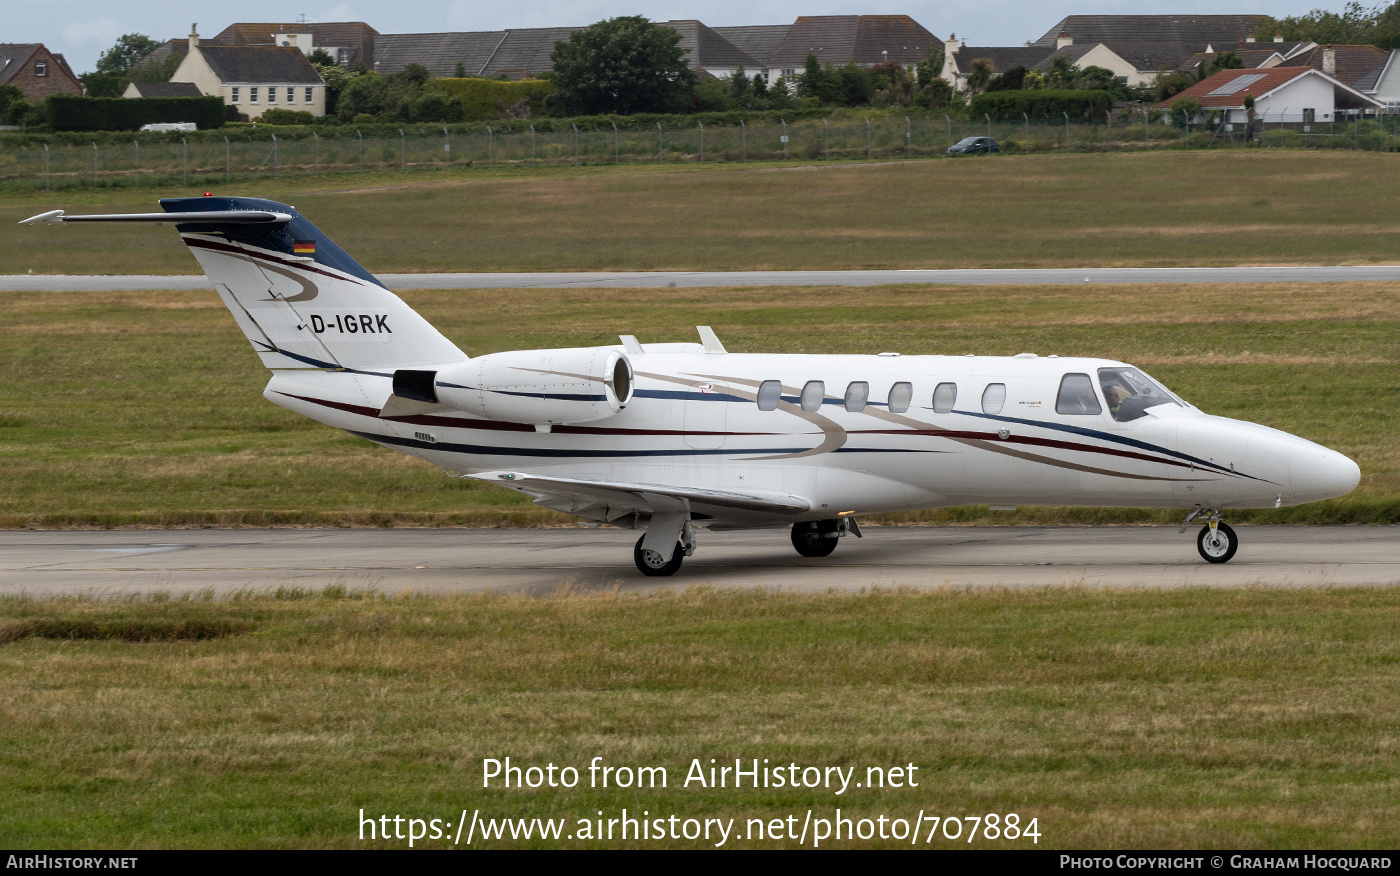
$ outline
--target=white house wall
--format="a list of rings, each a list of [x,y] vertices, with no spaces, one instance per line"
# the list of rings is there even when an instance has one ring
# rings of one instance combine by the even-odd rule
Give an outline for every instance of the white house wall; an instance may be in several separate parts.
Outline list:
[[[1389,106],[1400,106],[1400,50],[1392,50],[1390,58],[1383,74],[1371,96]]]
[[[1333,84],[1320,76],[1304,75],[1280,88],[1266,99],[1256,98],[1255,115],[1263,118],[1266,123],[1278,121],[1285,122],[1303,122],[1305,109],[1314,109],[1316,123],[1332,122],[1335,109],[1335,93]],[[1242,112],[1239,118],[1231,120],[1244,121]]]

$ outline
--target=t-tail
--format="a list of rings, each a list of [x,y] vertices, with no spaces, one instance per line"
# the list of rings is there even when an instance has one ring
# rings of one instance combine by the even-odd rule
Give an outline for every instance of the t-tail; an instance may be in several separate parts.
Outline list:
[[[400,368],[457,363],[467,356],[291,206],[253,197],[207,197],[161,199],[164,213],[69,216],[58,210],[25,220],[29,224],[53,222],[173,222],[239,326],[268,369],[310,369],[382,373]]]

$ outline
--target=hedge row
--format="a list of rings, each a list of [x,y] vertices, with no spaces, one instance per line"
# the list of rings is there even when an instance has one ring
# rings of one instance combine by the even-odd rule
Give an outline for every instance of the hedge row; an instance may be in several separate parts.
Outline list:
[[[544,111],[546,98],[555,90],[552,82],[544,80],[503,81],[473,78],[445,78],[433,81],[434,86],[450,96],[460,98],[465,115],[464,121],[487,121],[500,118],[502,108],[512,108],[522,100],[527,101],[530,116],[540,116]]]
[[[1101,90],[1018,90],[989,92],[976,96],[970,103],[970,114],[973,118],[985,114],[994,117],[1013,117],[1025,114],[1032,117],[1059,116],[1066,113],[1075,118],[1102,116],[1110,110],[1113,104],[1113,97],[1109,92]]]
[[[56,130],[88,131],[136,130],[145,124],[183,122],[193,122],[201,129],[219,128],[225,123],[225,105],[223,99],[217,96],[166,98],[102,98],[55,95],[45,100],[44,109],[49,125]]]

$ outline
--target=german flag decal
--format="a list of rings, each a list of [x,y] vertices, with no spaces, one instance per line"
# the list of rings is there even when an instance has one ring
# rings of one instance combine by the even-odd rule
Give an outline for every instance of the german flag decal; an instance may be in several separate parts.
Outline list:
[[[294,243],[294,254],[303,255],[315,255],[316,247],[315,241],[309,240],[296,240]]]

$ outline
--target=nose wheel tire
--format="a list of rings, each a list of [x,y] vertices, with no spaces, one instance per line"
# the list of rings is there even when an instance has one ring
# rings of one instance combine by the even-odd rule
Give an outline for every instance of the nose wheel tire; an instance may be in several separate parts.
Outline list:
[[[1229,561],[1236,553],[1238,546],[1238,539],[1234,530],[1225,523],[1219,522],[1214,532],[1207,526],[1202,527],[1197,538],[1198,551],[1203,559],[1210,563],[1224,563]]]
[[[636,542],[634,550],[634,561],[638,569],[643,575],[651,577],[662,577],[672,575],[679,570],[685,556],[685,551],[677,544],[669,561],[663,559],[660,553],[650,550],[644,550],[642,546],[645,535]]]
[[[829,556],[835,549],[839,540],[835,537],[827,537],[828,533],[835,533],[837,528],[837,520],[794,523],[791,533],[792,544],[799,554],[805,557],[817,558]]]

